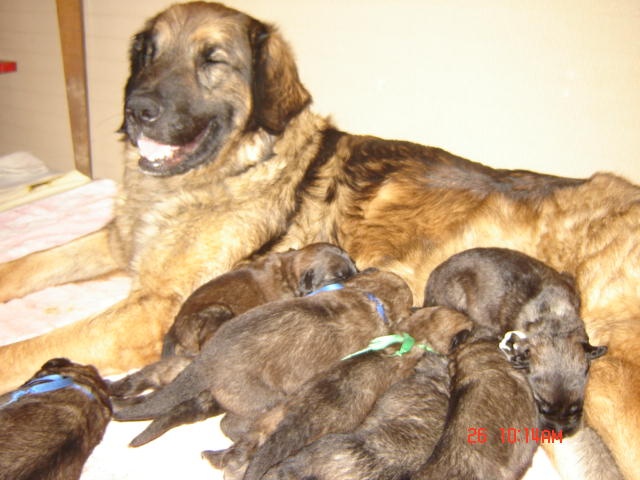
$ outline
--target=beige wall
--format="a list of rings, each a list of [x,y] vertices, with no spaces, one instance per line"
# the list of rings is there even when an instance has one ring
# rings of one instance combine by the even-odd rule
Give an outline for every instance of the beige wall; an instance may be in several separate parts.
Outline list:
[[[616,171],[640,182],[640,3],[636,0],[518,0],[318,0],[230,0],[226,3],[277,24],[296,52],[302,79],[314,96],[317,111],[331,115],[341,128],[358,133],[371,133],[390,138],[399,138],[440,146],[471,159],[499,167],[534,169],[564,175],[585,176],[596,170]],[[97,176],[118,177],[121,146],[115,133],[120,123],[122,90],[126,77],[128,40],[148,16],[172,2],[160,0],[116,1],[85,0],[94,171]],[[32,142],[69,143],[60,132],[34,131]],[[10,112],[0,111],[1,126],[11,125]],[[0,0],[0,14],[5,4],[22,5],[26,0]],[[49,108],[41,97],[28,109]],[[3,105],[5,80],[0,78]],[[7,135],[1,134],[0,145],[3,149]],[[7,34],[3,30],[0,54]]]
[[[66,97],[58,34],[55,2],[51,0],[0,0],[0,59],[17,61],[17,73],[0,74],[0,156],[17,151],[29,151],[55,169],[66,170],[73,167],[73,153],[66,104]]]

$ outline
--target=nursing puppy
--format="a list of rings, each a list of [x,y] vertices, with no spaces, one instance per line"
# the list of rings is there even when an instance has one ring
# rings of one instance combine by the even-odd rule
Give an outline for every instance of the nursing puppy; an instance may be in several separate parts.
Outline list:
[[[111,407],[105,384],[94,367],[75,364],[65,359],[54,359],[47,362],[30,380],[17,390],[0,396],[0,480],[71,480],[79,478],[84,464],[93,449],[101,440],[111,416]]]
[[[351,432],[365,419],[381,395],[405,378],[413,374],[415,366],[426,355],[434,355],[415,345],[411,350],[401,356],[393,355],[401,345],[395,345],[380,351],[369,351],[343,360],[330,369],[309,380],[295,393],[260,417],[245,436],[225,451],[202,453],[215,467],[224,469],[226,480],[244,479],[249,480],[259,479],[268,469],[322,436],[331,433]],[[450,352],[472,327],[472,323],[464,314],[442,307],[419,309],[406,320],[399,323],[396,331],[409,333],[416,341],[444,354]],[[250,459],[248,470],[244,472]]]
[[[444,305],[466,313],[480,326],[487,328],[498,337],[504,336],[501,348],[514,366],[525,371],[540,413],[541,429],[562,430],[565,435],[573,434],[581,423],[585,390],[590,361],[606,354],[607,346],[591,347],[580,313],[580,297],[571,278],[558,272],[532,257],[513,250],[498,248],[476,248],[456,254],[436,268],[430,276],[425,289],[425,305]]]
[[[160,361],[150,365],[110,385],[111,394],[119,397],[138,394],[149,388],[156,388],[170,382],[199,353],[202,346],[217,330],[222,323],[252,308],[272,301],[305,295],[325,285],[345,280],[355,274],[357,270],[353,262],[342,249],[328,243],[315,243],[299,249],[281,253],[272,253],[215,278],[200,287],[184,302],[164,340],[163,357]]]
[[[204,346],[200,355],[167,386],[139,399],[139,403],[116,410],[117,420],[133,420],[154,419],[150,426],[132,442],[131,446],[139,446],[155,438],[174,426],[226,412],[224,432],[233,439],[243,432],[257,416],[293,392],[308,379],[325,370],[346,355],[366,346],[371,338],[386,334],[396,323],[410,314],[412,295],[406,283],[395,274],[374,270],[366,270],[344,282],[344,288],[270,303],[253,309],[223,324],[215,335]]]
[[[490,337],[474,339],[465,344],[454,353],[452,364],[451,397],[444,430],[431,455],[419,471],[408,477],[414,480],[421,479],[474,480],[519,480],[531,464],[537,444],[520,437],[514,444],[502,438],[500,429],[518,429],[522,432],[536,427],[539,422],[532,394],[523,372],[513,368],[497,347],[494,339]]]
[[[263,476],[249,476],[253,462],[247,472],[247,479],[290,480],[309,478],[317,480],[350,480],[399,478],[419,468],[430,454],[444,427],[449,397],[450,379],[447,356],[424,351],[411,375],[391,386],[379,399],[370,413],[358,427],[351,432],[327,434],[273,467]]]

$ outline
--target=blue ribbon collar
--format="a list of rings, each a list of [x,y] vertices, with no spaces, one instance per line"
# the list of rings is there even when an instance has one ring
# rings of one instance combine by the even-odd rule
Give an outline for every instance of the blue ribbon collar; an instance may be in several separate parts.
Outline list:
[[[376,311],[383,321],[384,325],[389,325],[389,321],[385,311],[384,306],[380,299],[378,298],[374,295],[370,293],[365,294],[369,300],[373,302],[376,306]]]
[[[315,295],[319,293],[327,292],[344,289],[344,285],[340,283],[332,283],[334,284],[329,284],[307,294],[306,296],[311,296]]]
[[[96,399],[91,390],[84,386],[78,384],[70,377],[57,374],[52,374],[33,379],[27,383],[21,388],[12,393],[8,401],[1,405],[0,408],[16,402],[25,396],[42,394],[66,388],[72,388],[82,392],[91,399]]]
[[[376,296],[371,293],[366,293],[367,298],[371,301],[376,305],[376,310],[386,326],[389,324],[389,321],[385,311],[383,303]],[[328,292],[344,289],[344,285],[340,283],[335,283],[326,285],[306,295],[307,296],[313,296],[319,293]]]

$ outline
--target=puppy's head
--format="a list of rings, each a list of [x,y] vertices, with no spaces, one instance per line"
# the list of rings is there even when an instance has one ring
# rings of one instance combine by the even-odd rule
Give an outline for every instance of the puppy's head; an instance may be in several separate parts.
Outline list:
[[[94,366],[75,363],[65,358],[55,358],[46,362],[36,374],[31,379],[35,379],[49,375],[56,374],[71,378],[76,384],[87,388],[95,397],[101,403],[111,412],[111,403],[109,398],[108,387],[106,383],[102,378],[97,370]]]
[[[607,347],[603,346],[595,347],[589,344],[586,333],[580,329],[569,334],[553,335],[536,335],[528,336],[522,332],[507,332],[499,346],[514,367],[525,371],[540,415],[541,429],[562,430],[564,435],[572,435],[581,425],[584,397],[590,362],[606,353]]]
[[[345,281],[357,273],[357,268],[346,252],[334,245],[326,243],[314,243],[292,253],[291,267],[298,286],[298,294],[305,295],[326,285]]]

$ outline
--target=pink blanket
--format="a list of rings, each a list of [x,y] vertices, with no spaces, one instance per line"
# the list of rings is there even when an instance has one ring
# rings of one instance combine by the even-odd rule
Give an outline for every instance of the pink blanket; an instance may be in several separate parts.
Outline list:
[[[33,252],[63,244],[78,237],[99,229],[113,217],[113,201],[118,187],[112,180],[97,180],[77,188],[0,213],[0,262],[6,262]],[[20,299],[16,299],[0,305],[0,345],[30,337],[99,312],[125,297],[130,287],[129,277],[121,275],[100,281],[93,281],[48,288]]]

